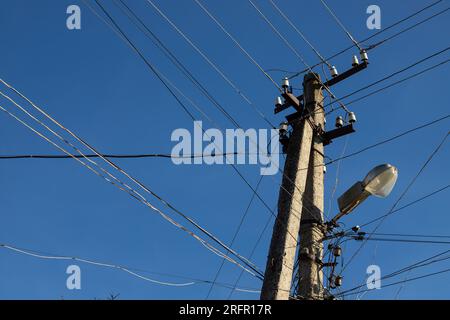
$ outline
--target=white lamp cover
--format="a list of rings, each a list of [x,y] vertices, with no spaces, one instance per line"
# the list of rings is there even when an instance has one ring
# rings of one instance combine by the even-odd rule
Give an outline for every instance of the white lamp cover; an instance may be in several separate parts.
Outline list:
[[[371,170],[363,180],[364,189],[371,194],[375,196],[384,198],[389,195],[393,188],[397,180],[398,174],[397,168],[389,164],[384,164],[376,167]]]

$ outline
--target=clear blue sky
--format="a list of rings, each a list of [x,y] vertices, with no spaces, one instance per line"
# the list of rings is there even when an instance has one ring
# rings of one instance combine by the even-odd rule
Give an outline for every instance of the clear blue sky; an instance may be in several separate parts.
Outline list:
[[[169,153],[173,145],[169,137],[175,128],[192,128],[192,122],[166,90],[135,54],[80,1],[42,1],[2,0],[0,15],[0,76],[14,85],[68,127],[105,153]],[[45,252],[81,257],[159,272],[212,280],[222,260],[121,191],[109,185],[72,160],[63,160],[4,160],[0,162],[0,197],[1,209],[0,242]],[[117,160],[123,167],[223,240],[229,242],[251,197],[251,191],[229,166],[176,166],[168,159]],[[165,287],[145,282],[120,271],[82,264],[82,290],[66,290],[66,261],[47,261],[0,250],[0,299],[81,299],[105,298],[111,293],[120,293],[122,299],[204,299],[210,286],[201,284],[184,288]],[[357,132],[349,137],[346,154],[448,113],[450,100],[448,93],[449,67],[445,66],[352,105],[358,117]],[[388,162],[399,168],[399,180],[388,199],[370,199],[343,221],[348,226],[360,224],[387,212],[449,128],[449,121],[440,123],[341,162],[337,196],[375,165]],[[274,87],[192,1],[169,0],[156,2],[239,86],[274,123],[282,122],[285,114],[273,115],[273,101],[277,93]],[[370,65],[367,70],[332,89],[336,95],[341,96],[448,46],[448,13],[370,52]],[[212,1],[203,2],[239,40],[264,68],[303,69],[301,62],[282,44],[246,0]],[[266,123],[142,0],[127,1],[165,43],[190,69],[239,122],[243,128],[266,128]],[[385,274],[446,249],[444,245],[436,245],[369,242],[344,273],[344,289],[362,283],[367,265],[378,264]],[[278,0],[280,4],[323,55],[328,56],[351,43],[318,1]],[[378,232],[449,234],[449,195],[447,191],[387,218]],[[366,29],[366,6],[376,3],[382,8],[382,28],[432,1],[392,1],[328,0],[330,5],[357,39],[365,38],[376,31]],[[102,1],[150,60],[188,95],[197,101],[224,128],[231,128],[230,124],[109,1]],[[0,154],[59,154],[53,147],[2,113],[0,117]],[[402,205],[447,184],[450,176],[448,168],[449,148],[447,143],[403,200]],[[249,255],[270,213],[255,199],[233,248],[245,256]],[[449,283],[450,273],[405,284],[399,298],[450,298]],[[318,58],[275,12],[266,0],[256,1],[311,65]],[[276,206],[280,178],[263,178],[260,193],[272,208]],[[82,11],[82,30],[69,32],[66,27],[66,7],[71,4],[79,4]],[[270,240],[272,224],[264,234],[252,260],[263,270]],[[326,209],[327,213],[336,175],[336,165],[330,165],[326,177]],[[395,286],[366,294],[364,299],[393,299],[399,289]],[[240,271],[235,265],[225,264],[219,282],[234,283]],[[239,169],[254,186],[259,180],[258,166],[240,165]],[[343,153],[344,137],[326,148],[326,154],[334,159]],[[447,268],[446,261],[409,273],[410,277]],[[351,64],[351,51],[333,61],[340,71]],[[262,282],[245,274],[239,286],[259,288]],[[215,287],[211,298],[222,299],[228,297],[229,289]],[[360,243],[347,242],[343,255],[348,259]],[[234,298],[253,299],[259,295],[236,292]],[[152,275],[155,279],[178,282],[175,278]],[[442,55],[415,70],[444,60]],[[444,8],[449,3],[445,1],[432,11]],[[298,79],[291,84],[299,88],[302,82]],[[327,125],[332,129],[334,114]],[[274,72],[278,82],[283,74]],[[333,199],[331,213],[337,212]]]

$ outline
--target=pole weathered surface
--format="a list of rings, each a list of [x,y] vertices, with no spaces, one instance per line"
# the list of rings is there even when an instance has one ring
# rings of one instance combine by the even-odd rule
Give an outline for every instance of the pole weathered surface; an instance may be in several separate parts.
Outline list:
[[[308,170],[301,170],[309,166],[312,143],[314,133],[311,124],[305,120],[298,120],[292,124],[292,132],[288,146],[283,178],[279,194],[277,219],[275,221],[265,273],[265,277],[261,293],[261,299],[266,300],[288,300],[292,281],[294,265],[304,197],[303,195],[306,185]],[[304,93],[311,92],[309,87],[314,88],[320,84],[312,74],[307,74],[304,80]],[[305,103],[305,113],[309,112],[314,108],[314,104]],[[305,97],[312,97],[309,93]]]
[[[300,247],[298,256],[299,262],[298,287],[297,292],[298,298],[312,300],[323,299],[323,274],[320,263],[322,261],[323,249],[322,239],[324,235],[322,227],[323,223],[324,195],[324,147],[319,135],[314,135],[310,157],[305,193],[305,198],[310,199],[304,203],[300,227]],[[305,102],[313,105],[316,111],[313,115],[313,121],[315,125],[324,129],[325,121],[323,110],[323,97],[320,85],[317,81],[312,80],[305,87]]]

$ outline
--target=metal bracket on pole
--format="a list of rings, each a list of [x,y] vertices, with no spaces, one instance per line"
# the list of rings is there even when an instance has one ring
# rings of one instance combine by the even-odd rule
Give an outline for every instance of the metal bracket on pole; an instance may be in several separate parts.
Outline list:
[[[333,139],[349,134],[355,132],[355,129],[353,128],[353,124],[351,124],[323,133],[322,135],[323,145],[327,145],[331,143]]]
[[[324,83],[323,82],[323,86],[330,87],[365,69],[368,65],[368,61],[363,61],[363,62],[351,68]],[[299,96],[295,97],[292,93],[286,93],[282,95],[286,100],[285,104],[275,108],[274,113],[276,114],[292,106],[297,109],[296,106],[293,102],[294,101],[291,97],[287,98],[286,95],[289,95],[296,98],[297,101],[303,101],[303,94]],[[296,110],[299,111],[301,110]]]

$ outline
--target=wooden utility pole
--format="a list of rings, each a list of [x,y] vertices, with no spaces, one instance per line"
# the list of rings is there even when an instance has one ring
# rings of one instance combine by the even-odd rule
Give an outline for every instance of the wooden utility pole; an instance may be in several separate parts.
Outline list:
[[[313,138],[308,171],[308,175],[305,192],[305,198],[310,200],[305,201],[301,218],[300,233],[300,246],[298,254],[299,265],[297,294],[300,299],[305,299],[312,300],[323,299],[324,294],[322,264],[323,246],[322,242],[324,237],[323,222],[324,196],[324,148],[322,139],[317,133]],[[313,105],[316,111],[313,115],[312,120],[319,132],[324,132],[325,118],[323,110],[323,96],[320,84],[316,81],[311,81],[304,88],[305,102]]]
[[[287,150],[287,156],[284,168],[284,173],[279,194],[278,207],[278,212],[273,231],[261,294],[261,300],[288,300],[290,293],[301,219],[303,207],[309,200],[305,201],[304,191],[306,187],[308,171],[303,168],[309,168],[314,134],[313,121],[311,117],[305,119],[301,118],[291,124],[292,130]],[[317,103],[321,101],[320,79],[318,75],[310,73],[305,76],[303,85],[305,94],[304,114],[313,114]],[[323,184],[323,175],[321,182]],[[320,199],[324,200],[322,195]]]

